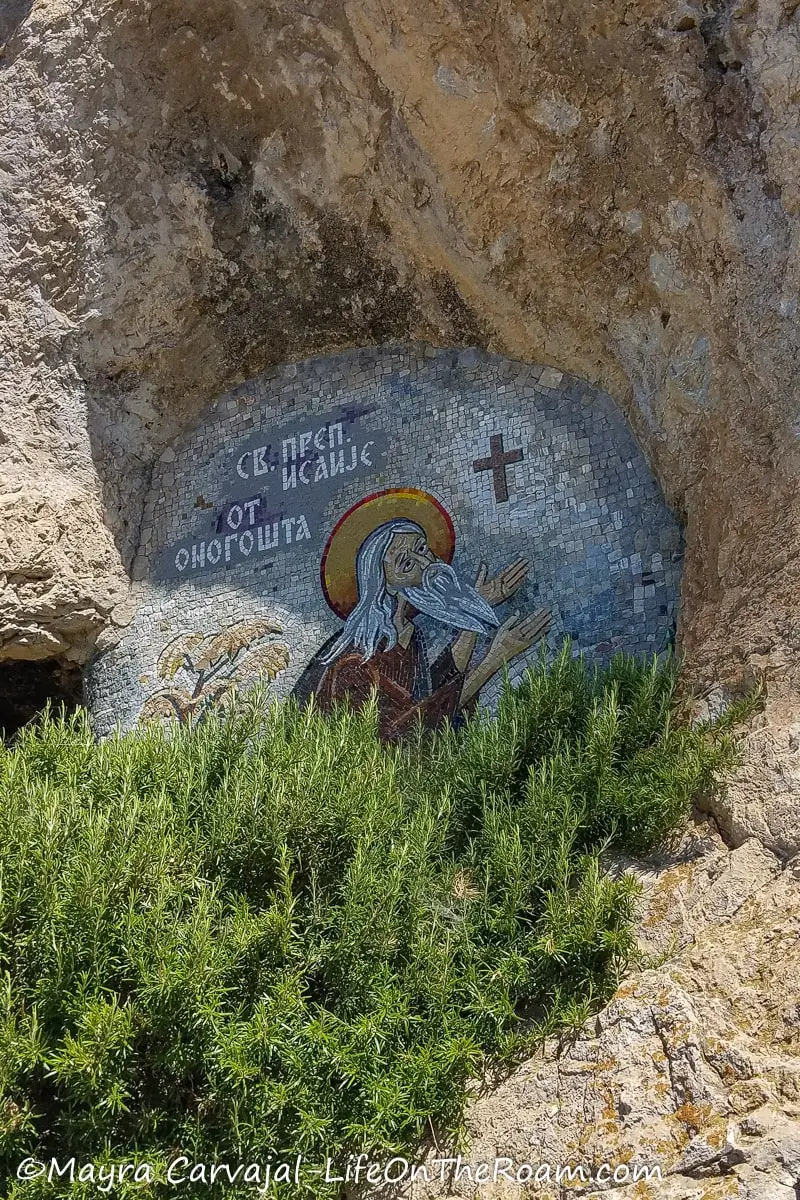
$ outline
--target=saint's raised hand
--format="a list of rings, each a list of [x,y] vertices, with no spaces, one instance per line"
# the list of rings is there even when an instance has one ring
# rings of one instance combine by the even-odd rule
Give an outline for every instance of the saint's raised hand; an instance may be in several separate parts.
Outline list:
[[[488,570],[485,564],[481,564],[476,580],[476,589],[487,603],[496,606],[511,598],[519,589],[524,581],[529,569],[529,562],[524,556],[520,556],[491,579],[487,578]]]

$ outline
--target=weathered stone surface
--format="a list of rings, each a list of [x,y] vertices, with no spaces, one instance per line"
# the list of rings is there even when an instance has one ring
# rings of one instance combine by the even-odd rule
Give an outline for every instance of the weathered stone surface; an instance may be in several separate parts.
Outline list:
[[[80,645],[91,644],[110,618],[116,605],[124,602],[129,588],[118,572],[119,561],[111,537],[100,518],[96,488],[84,488],[56,470],[48,476],[44,475],[33,484],[12,483],[0,497],[0,656],[9,659],[39,660],[60,656],[80,659]]]
[[[487,1187],[476,1184],[477,1166],[503,1158],[540,1167],[582,1166],[586,1173],[579,1194],[602,1194],[591,1185],[602,1165],[659,1168],[663,1178],[614,1188],[614,1194],[634,1197],[728,1197],[793,1200],[800,1167],[800,1009],[792,982],[800,971],[800,919],[797,876],[752,840],[730,855],[709,829],[687,837],[676,864],[643,872],[642,949],[651,956],[655,927],[664,935],[663,915],[669,914],[675,936],[670,961],[633,976],[620,987],[612,1003],[570,1043],[547,1046],[500,1085],[474,1099],[468,1121],[470,1143],[463,1160],[473,1173],[442,1185],[436,1160],[452,1152],[433,1148],[427,1158],[428,1182],[422,1176],[400,1193],[408,1197],[559,1197],[575,1193],[575,1186],[519,1186],[501,1178]]]
[[[777,681],[769,687],[769,700],[765,711],[752,719],[743,742],[744,761],[722,793],[707,797],[703,804],[718,821],[729,844],[737,845],[750,836],[755,836],[778,855],[788,859],[800,849],[800,708],[796,692],[783,681]]]
[[[710,825],[687,834],[677,855],[645,866],[637,863],[630,864],[643,886],[639,931],[639,944],[643,953],[653,959],[673,956],[694,942],[698,934],[708,926],[723,923],[733,918],[752,895],[778,875],[781,868],[779,860],[756,839],[750,839],[731,853]]]

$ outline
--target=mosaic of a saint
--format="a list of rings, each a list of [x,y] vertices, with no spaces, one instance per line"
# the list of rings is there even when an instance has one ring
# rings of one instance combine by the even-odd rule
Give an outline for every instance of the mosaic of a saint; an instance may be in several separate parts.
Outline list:
[[[529,563],[521,557],[491,578],[483,565],[473,585],[461,579],[451,565],[456,537],[449,515],[431,495],[415,489],[391,489],[366,498],[349,510],[333,529],[320,564],[322,585],[328,604],[344,621],[343,628],[323,645],[295,687],[295,695],[303,701],[313,694],[318,707],[328,712],[336,702],[346,699],[358,709],[377,691],[380,736],[396,741],[421,721],[426,728],[436,728],[447,720],[457,723],[459,715],[473,707],[482,688],[511,661],[530,649],[548,630],[551,615],[545,609],[526,615],[515,612],[501,623],[494,609],[514,596],[526,578]],[[425,640],[414,619],[422,613],[453,633],[443,650],[431,662]],[[478,636],[491,639],[484,654],[474,661]]]

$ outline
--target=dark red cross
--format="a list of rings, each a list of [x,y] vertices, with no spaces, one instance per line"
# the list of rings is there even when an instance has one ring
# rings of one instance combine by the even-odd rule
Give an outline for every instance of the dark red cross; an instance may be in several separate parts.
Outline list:
[[[521,448],[504,452],[503,441],[503,435],[491,435],[490,440],[490,454],[488,458],[478,459],[473,462],[473,469],[475,473],[492,470],[493,476],[493,482],[496,502],[507,502],[509,498],[506,471],[508,465],[522,461],[524,456]]]

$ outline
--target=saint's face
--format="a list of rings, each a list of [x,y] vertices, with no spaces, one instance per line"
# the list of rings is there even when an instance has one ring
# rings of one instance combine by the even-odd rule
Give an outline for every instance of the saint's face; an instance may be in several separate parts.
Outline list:
[[[435,561],[435,556],[428,547],[425,535],[413,532],[394,534],[385,554],[383,562],[387,591],[393,595],[405,588],[421,586],[425,569]]]

